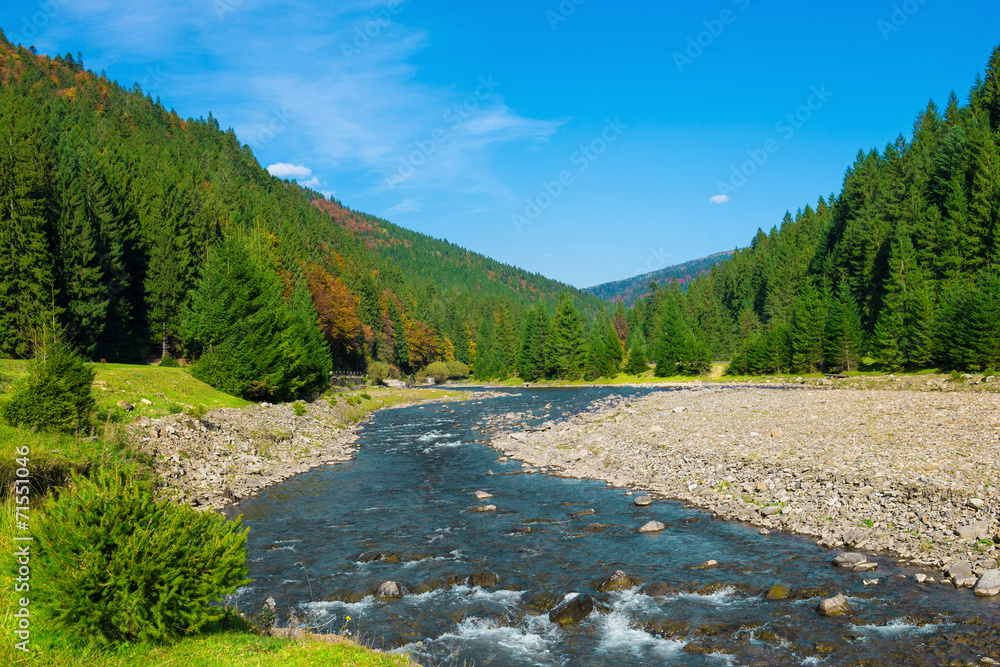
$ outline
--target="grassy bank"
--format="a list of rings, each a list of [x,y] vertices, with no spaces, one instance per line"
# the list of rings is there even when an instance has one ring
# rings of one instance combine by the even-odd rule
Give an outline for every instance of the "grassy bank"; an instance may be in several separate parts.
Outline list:
[[[413,665],[406,657],[379,653],[340,637],[311,638],[296,640],[261,635],[241,619],[235,619],[230,629],[215,628],[168,645],[134,644],[103,651],[87,651],[71,648],[66,637],[31,610],[31,653],[16,651],[14,630],[18,599],[31,594],[16,591],[12,568],[16,534],[25,534],[16,528],[13,498],[7,497],[0,502],[0,624],[3,629],[0,645],[0,661],[9,664],[110,667],[168,665],[274,665],[289,666],[318,664],[387,667]],[[153,418],[176,412],[251,405],[246,401],[219,392],[191,376],[185,369],[95,363],[94,395],[100,420],[89,433],[76,435],[41,433],[0,425],[0,479],[7,496],[17,467],[15,448],[27,446],[30,450],[28,465],[33,478],[32,504],[28,512],[29,520],[38,520],[38,508],[48,488],[62,486],[70,473],[131,461],[144,465],[127,439],[125,425],[142,416]],[[357,422],[375,410],[428,400],[461,399],[464,393],[434,389],[372,389],[328,394],[324,399],[339,406],[344,425]],[[26,374],[26,362],[0,360],[0,401],[14,380]],[[135,407],[129,412],[117,406],[121,400]]]

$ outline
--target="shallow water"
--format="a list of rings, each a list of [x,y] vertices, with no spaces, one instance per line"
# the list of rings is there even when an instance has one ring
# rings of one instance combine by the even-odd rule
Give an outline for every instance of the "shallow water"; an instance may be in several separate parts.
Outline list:
[[[363,430],[356,460],[301,474],[238,506],[251,530],[247,550],[253,584],[240,592],[239,608],[257,612],[269,595],[276,600],[280,624],[287,624],[290,612],[328,631],[352,630],[384,647],[405,650],[424,664],[529,665],[823,665],[941,664],[945,660],[975,661],[1000,649],[1000,604],[940,586],[921,586],[893,576],[905,572],[883,557],[878,572],[859,574],[831,567],[832,554],[806,539],[780,534],[762,536],[752,527],[712,519],[707,513],[665,500],[639,509],[624,492],[599,482],[520,474],[521,463],[502,463],[471,426],[488,415],[532,411],[536,423],[585,409],[594,399],[651,391],[623,388],[512,390],[509,397],[382,411]],[[825,619],[816,613],[817,598],[768,602],[762,596],[775,582],[826,596],[843,591],[855,611],[850,618]],[[591,594],[601,608],[566,630],[549,621],[546,603],[574,593]],[[594,593],[595,585],[618,569],[649,586],[608,594]],[[409,592],[400,600],[376,600],[370,593],[385,580],[398,581]],[[496,573],[500,583],[486,588],[454,582],[480,572]],[[668,525],[660,535],[639,534],[635,529],[653,518]],[[689,568],[711,558],[722,564],[708,571]],[[489,503],[497,505],[496,513],[473,513],[470,508]],[[479,502],[472,495],[479,489],[495,495]],[[388,559],[366,562],[373,552],[382,552]],[[569,515],[589,508],[596,513],[578,518]]]

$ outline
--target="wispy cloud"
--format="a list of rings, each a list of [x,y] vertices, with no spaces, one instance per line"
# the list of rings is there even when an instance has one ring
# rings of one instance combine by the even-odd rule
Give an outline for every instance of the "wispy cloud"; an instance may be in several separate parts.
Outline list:
[[[422,206],[420,202],[414,198],[407,198],[395,206],[389,208],[383,213],[383,217],[388,218],[391,216],[403,213],[414,212],[422,210]]]
[[[728,195],[715,195],[710,198],[710,201],[715,204],[719,205],[727,203],[731,200]]]

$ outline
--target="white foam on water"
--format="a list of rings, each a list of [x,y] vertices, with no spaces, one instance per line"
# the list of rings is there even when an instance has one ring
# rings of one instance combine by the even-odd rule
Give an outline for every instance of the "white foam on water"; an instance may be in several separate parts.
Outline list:
[[[271,552],[282,551],[289,551],[296,552],[294,545],[289,545],[287,546],[273,546],[267,549],[265,553]]]
[[[430,442],[444,438],[449,438],[458,435],[454,433],[445,433],[435,430],[433,430],[425,434],[417,437],[417,441],[424,443]]]
[[[491,591],[475,586],[471,587],[463,584],[419,594],[403,596],[403,603],[421,605],[434,600],[449,598],[454,601],[468,602],[493,603],[502,605],[506,607],[513,607],[517,605],[524,593],[520,591],[499,590]]]
[[[325,601],[301,603],[299,607],[314,613],[320,618],[326,617],[335,611],[341,611],[349,615],[358,617],[373,606],[376,602],[374,596],[368,595],[358,602]]]
[[[809,667],[822,664],[824,660],[814,656],[805,658],[801,663],[804,667]]]
[[[679,654],[687,642],[661,638],[641,630],[630,627],[630,622],[627,616],[618,611],[605,616],[598,616],[598,625],[601,634],[598,650],[618,654],[626,653],[638,658],[647,658],[667,659]],[[628,664],[619,657],[619,664]]]
[[[642,612],[654,612],[660,610],[660,606],[655,599],[639,592],[635,588],[614,593],[611,599],[611,606],[617,612],[628,614],[632,614]]]
[[[283,585],[288,584],[296,584],[301,583],[300,580],[286,579],[281,581],[282,586]]]
[[[850,625],[857,632],[863,633],[873,636],[890,638],[926,634],[950,625],[951,624],[929,624],[921,626],[911,623],[907,618],[897,618],[884,625]]]
[[[456,441],[441,442],[421,450],[423,454],[429,454],[437,450],[444,449],[450,449],[459,447],[467,443],[460,440]]]
[[[409,653],[418,657],[422,653],[437,653],[434,648],[461,649],[477,649],[495,656],[493,660],[510,664],[543,666],[568,664],[568,660],[552,654],[552,648],[560,639],[558,628],[544,616],[527,618],[526,627],[492,627],[489,622],[475,617],[466,618],[456,625],[455,631],[422,642],[422,646],[412,643],[398,649],[395,653]]]

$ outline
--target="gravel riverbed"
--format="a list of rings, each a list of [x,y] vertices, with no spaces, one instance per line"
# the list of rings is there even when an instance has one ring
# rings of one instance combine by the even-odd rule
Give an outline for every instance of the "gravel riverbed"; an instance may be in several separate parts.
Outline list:
[[[1000,554],[1000,394],[993,392],[943,392],[833,389],[825,387],[776,387],[703,385],[631,399],[612,398],[569,420],[534,427],[521,423],[526,416],[512,414],[480,424],[483,431],[492,432],[491,444],[505,455],[562,476],[605,480],[612,485],[705,507],[724,519],[745,521],[766,530],[780,530],[814,537],[824,547],[891,554],[909,565],[939,569],[965,561],[977,575],[997,567]],[[975,577],[954,583],[975,584]]]

